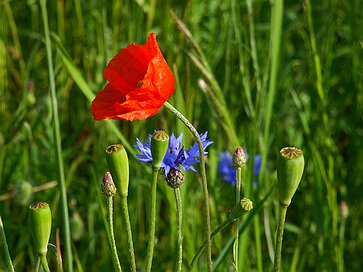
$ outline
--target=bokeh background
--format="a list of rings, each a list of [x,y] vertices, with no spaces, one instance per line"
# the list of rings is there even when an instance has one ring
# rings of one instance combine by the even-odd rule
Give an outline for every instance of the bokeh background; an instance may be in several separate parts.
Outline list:
[[[190,134],[166,109],[161,109],[157,115],[145,121],[94,121],[90,112],[90,104],[96,93],[104,87],[103,70],[112,56],[129,43],[144,44],[149,32],[156,32],[160,47],[177,80],[175,92],[169,101],[183,113],[201,132],[208,131],[212,142],[207,159],[211,212],[213,229],[223,221],[234,204],[234,188],[217,174],[220,152],[233,152],[240,144],[253,159],[259,153],[262,157],[261,173],[255,178],[253,160],[249,159],[243,173],[244,194],[256,203],[276,184],[276,156],[283,146],[298,146],[304,151],[306,163],[303,179],[288,211],[283,250],[283,271],[361,271],[363,244],[362,212],[363,174],[363,2],[358,0],[284,1],[283,20],[280,54],[276,55],[271,48],[277,38],[272,19],[273,1],[261,0],[196,1],[146,0],[103,1],[55,0],[47,2],[47,14],[49,18],[61,134],[72,234],[74,265],[77,271],[110,271],[112,266],[102,214],[105,210],[105,200],[100,191],[100,182],[107,168],[103,152],[108,145],[120,142],[127,147],[130,159],[130,180],[129,207],[139,268],[144,262],[149,202],[150,170],[134,158],[136,137],[145,142],[148,134],[159,128],[178,135],[184,132],[184,144],[187,148],[194,142]],[[49,73],[44,40],[44,30],[39,1],[0,0],[0,208],[10,252],[16,271],[29,271],[34,263],[34,254],[27,225],[27,206],[34,201],[47,201],[54,213],[51,243],[55,244],[56,230],[60,229],[62,240],[62,222],[59,197],[58,172],[49,86]],[[273,247],[278,211],[277,191],[275,190],[242,234],[240,271],[268,271],[272,269]],[[158,215],[154,264],[158,271],[173,271],[176,223],[173,192],[160,177],[158,191]],[[198,174],[188,172],[181,190],[184,208],[184,262],[189,263],[204,238],[203,206]],[[127,249],[120,218],[115,214],[116,236],[121,259],[127,272]],[[213,240],[213,259],[218,258],[234,230],[231,226]],[[231,253],[221,259],[218,272],[232,269]],[[55,255],[49,254],[51,268],[55,265]],[[274,69],[271,64],[274,56],[280,61]],[[276,78],[276,88],[271,89],[271,78]],[[0,258],[0,271],[5,269],[5,263]],[[203,272],[203,256],[199,268]]]

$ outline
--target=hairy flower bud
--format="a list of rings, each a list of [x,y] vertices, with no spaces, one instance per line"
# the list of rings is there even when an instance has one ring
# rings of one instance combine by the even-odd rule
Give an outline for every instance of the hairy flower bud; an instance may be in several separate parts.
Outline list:
[[[304,159],[303,155],[302,150],[294,147],[284,147],[280,152],[281,156],[278,157],[277,172],[278,183],[279,189],[279,198],[280,204],[287,207],[291,202],[291,200],[296,191],[302,177],[303,172],[304,168]]]
[[[31,183],[27,181],[23,180],[20,180],[15,183],[13,188],[12,195],[14,199],[15,203],[16,203],[23,206],[27,205],[31,202],[33,195],[33,188]]]
[[[236,205],[229,214],[228,217],[231,219],[235,220],[251,210],[253,207],[253,203],[250,199],[244,198],[242,198],[239,203],[236,204]]]
[[[106,160],[111,174],[115,185],[121,197],[128,197],[129,175],[129,166],[128,157],[125,148],[120,144],[110,145],[106,150]]]
[[[153,160],[152,161],[152,167],[158,169],[160,168],[162,162],[167,151],[168,146],[169,142],[169,137],[167,133],[162,130],[158,130],[153,133],[151,143],[151,152]]]
[[[241,168],[246,163],[247,159],[247,157],[242,147],[238,147],[235,151],[233,155],[232,161],[233,167],[237,169],[237,168]]]
[[[105,196],[109,197],[113,197],[116,193],[117,190],[110,172],[106,172],[102,181],[101,186],[102,191]]]
[[[48,204],[44,202],[37,202],[29,206],[29,223],[30,231],[34,241],[38,254],[45,255],[47,252],[47,246],[49,241],[51,230],[51,212]]]
[[[167,184],[171,187],[175,189],[180,187],[183,184],[184,180],[184,174],[180,170],[173,168],[171,168],[166,178]]]

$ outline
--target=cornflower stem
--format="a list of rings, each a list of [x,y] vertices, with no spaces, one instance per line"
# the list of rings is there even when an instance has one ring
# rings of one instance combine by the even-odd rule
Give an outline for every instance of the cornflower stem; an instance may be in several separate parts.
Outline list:
[[[274,269],[275,272],[279,272],[280,270],[281,259],[281,255],[283,236],[284,228],[285,224],[285,220],[287,211],[287,206],[283,205],[280,205],[281,209],[280,210],[280,214],[278,228],[277,232],[275,250]]]
[[[56,146],[56,150],[60,183],[61,199],[62,212],[62,216],[65,244],[65,248],[67,264],[67,272],[73,272],[73,258],[72,254],[71,241],[70,228],[68,206],[65,177],[63,159],[62,152],[61,139],[60,128],[58,114],[58,109],[56,93],[55,82],[53,65],[51,45],[46,4],[46,0],[41,0],[40,3],[42,14],[44,26],[45,41],[47,56],[49,75],[51,101],[55,133],[54,134]]]
[[[200,159],[200,164],[202,180],[202,186],[204,202],[205,216],[206,234],[205,232],[207,252],[207,257],[208,271],[211,272],[212,270],[212,260],[211,255],[212,251],[211,228],[210,216],[209,201],[208,187],[206,173],[204,152],[202,142],[199,134],[192,124],[176,109],[172,105],[166,101],[163,105],[170,111],[181,121],[186,125],[193,135],[198,144]]]
[[[108,229],[110,237],[110,245],[112,253],[112,259],[115,271],[119,271],[120,272],[122,271],[117,251],[114,233],[113,218],[113,196],[109,196],[107,197],[108,215]]]
[[[181,270],[182,272],[182,242],[183,238],[182,233],[182,204],[181,200],[180,189],[179,188],[175,188],[174,191],[176,203],[176,207],[177,225],[177,262],[176,271],[180,272]]]
[[[127,197],[122,197],[121,200],[121,204],[122,212],[125,222],[126,231],[127,235],[127,239],[130,261],[130,268],[132,272],[136,272],[136,263],[134,249],[132,234],[130,219],[129,214],[127,201]]]
[[[6,237],[2,220],[1,215],[0,216],[0,244],[2,244],[4,248],[4,252],[5,254],[4,258],[8,269],[9,271],[13,272],[15,271],[13,266],[12,262],[8,248],[7,241],[6,242]]]
[[[47,254],[44,254],[40,255],[40,260],[44,271],[46,272],[50,272],[50,271],[47,260],[46,255]]]
[[[217,234],[225,228],[231,223],[235,220],[229,217],[212,232],[210,236],[210,240],[212,240],[216,235]],[[193,258],[191,264],[190,262],[189,269],[187,270],[191,271],[193,268],[195,263],[199,258],[205,249],[207,245],[207,241],[204,241]]]
[[[158,175],[160,168],[154,168],[153,166],[152,173],[151,195],[150,215],[149,228],[148,248],[147,249],[146,267],[145,271],[149,272],[150,271],[151,271],[153,256],[154,244],[155,232],[156,210],[156,201],[157,181]]]
[[[238,271],[238,267],[239,247],[239,235],[238,231],[239,227],[239,219],[237,219],[235,225],[236,223],[235,234],[236,238],[233,247],[233,254],[235,267],[236,271]],[[242,178],[242,169],[243,168],[239,167],[237,168],[236,169],[236,204],[238,204],[240,200],[241,196]]]

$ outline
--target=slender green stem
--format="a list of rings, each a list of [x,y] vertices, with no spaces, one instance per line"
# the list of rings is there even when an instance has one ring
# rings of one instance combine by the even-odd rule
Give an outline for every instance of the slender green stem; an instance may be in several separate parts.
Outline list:
[[[151,271],[153,256],[154,244],[155,231],[156,211],[156,199],[157,183],[157,179],[160,168],[153,168],[152,174],[151,195],[150,215],[149,230],[148,246],[147,251],[146,267],[145,271],[149,272],[150,271]]]
[[[38,272],[40,268],[41,259],[39,255],[36,260],[36,262],[34,267],[33,272]]]
[[[233,247],[233,254],[235,267],[236,271],[238,271],[238,267],[239,247],[239,235],[238,231],[239,225],[239,219],[237,219],[235,225],[236,223],[235,234],[236,238]],[[240,167],[239,166],[236,170],[236,203],[237,205],[240,201],[241,197],[242,177],[242,168]]]
[[[124,219],[126,230],[127,235],[127,239],[130,262],[130,268],[132,272],[136,272],[136,262],[134,250],[133,240],[131,226],[128,208],[127,197],[122,197],[121,202],[122,211]]]
[[[4,256],[7,267],[9,271],[14,272],[14,269],[11,258],[8,248],[8,243],[7,245],[6,237],[2,220],[1,215],[0,216],[0,244],[2,244],[4,248],[4,250],[5,256]]]
[[[122,271],[121,266],[118,255],[117,250],[114,233],[113,212],[113,196],[109,196],[107,197],[108,215],[108,229],[110,237],[110,239],[111,245],[110,243],[112,254],[112,259],[115,271],[119,271],[120,272]]]
[[[73,272],[73,261],[71,243],[70,227],[69,220],[69,216],[67,203],[67,196],[65,178],[63,159],[62,152],[60,129],[58,114],[58,109],[53,66],[51,45],[49,28],[47,12],[46,5],[46,0],[41,0],[40,3],[41,7],[44,26],[45,38],[45,42],[47,55],[50,85],[51,101],[55,133],[54,134],[55,139],[60,183],[61,194],[62,216],[64,234],[65,244],[65,248],[67,264],[67,272]]]
[[[285,220],[287,211],[287,206],[280,205],[281,209],[280,210],[280,214],[278,228],[277,232],[275,250],[274,269],[275,272],[279,272],[280,270],[281,259],[281,255],[283,236],[284,228],[285,224]]]
[[[182,224],[182,203],[181,199],[180,190],[181,189],[177,188],[174,191],[176,203],[176,207],[177,225],[177,264],[176,271],[181,272],[182,270],[182,243],[183,239]]]
[[[176,109],[172,105],[166,101],[163,105],[169,110],[180,120],[186,125],[193,135],[198,144],[200,159],[200,164],[202,180],[202,186],[205,210],[205,216],[206,234],[205,232],[207,251],[207,255],[208,271],[212,271],[212,260],[211,255],[212,251],[211,230],[210,213],[209,204],[209,200],[208,187],[206,175],[205,162],[204,152],[202,142],[199,134],[192,124]]]
[[[189,270],[190,272],[193,268],[195,263],[199,258],[205,249],[207,245],[207,241],[204,241],[193,258],[192,261],[189,266]],[[228,217],[225,221],[221,224],[211,233],[210,238],[211,239],[212,239],[221,231],[231,223],[234,221],[234,220]]]
[[[47,260],[46,255],[46,254],[40,256],[42,266],[44,271],[46,272],[50,272],[50,271]]]

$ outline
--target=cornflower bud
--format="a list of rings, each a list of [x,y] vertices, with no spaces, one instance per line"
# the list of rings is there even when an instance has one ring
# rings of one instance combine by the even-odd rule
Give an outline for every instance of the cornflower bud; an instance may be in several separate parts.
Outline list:
[[[253,208],[253,203],[250,199],[244,198],[242,198],[239,203],[237,203],[228,216],[230,219],[235,220],[243,215],[249,211]]]
[[[168,146],[169,142],[169,137],[167,133],[162,130],[158,130],[153,133],[151,142],[151,146],[152,162],[152,167],[156,169],[160,169],[161,165],[162,162],[167,151]]]
[[[37,202],[29,206],[29,221],[30,231],[34,241],[38,254],[43,255],[47,254],[47,246],[49,241],[51,230],[51,211],[48,204],[44,202]]]
[[[175,189],[180,187],[183,184],[184,180],[184,174],[180,170],[173,168],[171,168],[166,178],[167,183],[170,187]]]
[[[116,193],[117,190],[112,178],[111,174],[110,172],[106,172],[102,181],[101,186],[102,191],[105,196],[109,197],[113,197]]]
[[[235,169],[243,167],[243,166],[246,162],[247,161],[247,157],[242,147],[238,147],[235,151],[232,158],[232,162],[233,166]]]
[[[279,200],[281,205],[288,207],[294,194],[296,191],[302,177],[303,172],[304,168],[304,159],[303,155],[302,150],[294,147],[284,147],[280,152],[281,156],[278,157],[277,172],[278,183],[279,189]]]
[[[111,174],[115,185],[121,197],[128,197],[129,175],[129,168],[128,157],[125,148],[120,144],[115,144],[110,146],[106,150],[106,160]]]

